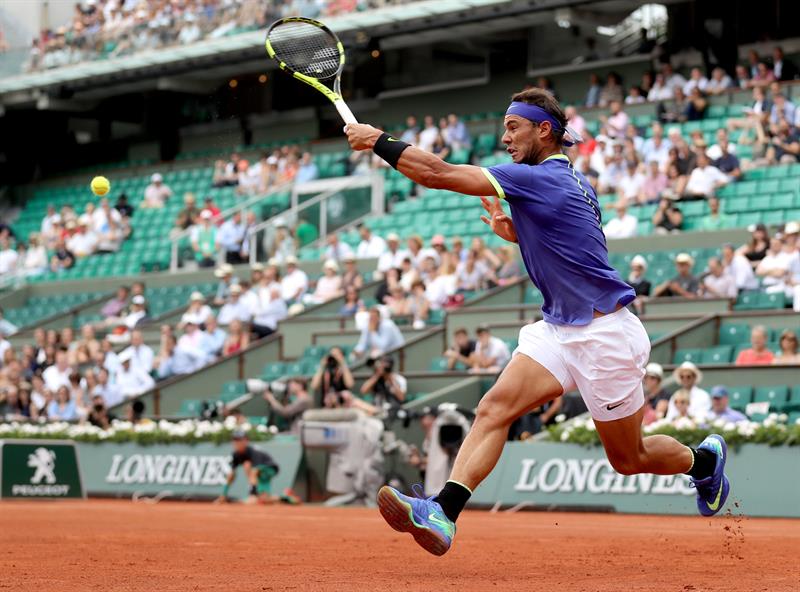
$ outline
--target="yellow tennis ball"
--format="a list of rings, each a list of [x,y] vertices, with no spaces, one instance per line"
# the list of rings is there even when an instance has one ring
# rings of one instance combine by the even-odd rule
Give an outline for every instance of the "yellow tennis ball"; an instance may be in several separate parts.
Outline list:
[[[107,194],[110,189],[110,182],[106,177],[102,176],[97,176],[92,179],[91,184],[91,189],[94,194],[98,196],[103,196]]]

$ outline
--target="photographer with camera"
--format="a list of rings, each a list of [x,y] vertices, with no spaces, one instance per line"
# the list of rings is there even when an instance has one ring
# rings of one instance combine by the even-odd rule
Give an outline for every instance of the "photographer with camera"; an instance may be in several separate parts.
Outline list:
[[[298,432],[298,423],[305,411],[313,406],[313,402],[307,391],[307,384],[305,379],[295,377],[285,383],[281,382],[273,382],[264,392],[262,397],[268,404],[274,415],[271,423],[275,424],[281,432]]]
[[[328,354],[321,359],[320,364],[311,382],[311,390],[319,393],[321,405],[327,408],[336,408],[348,406],[348,402],[353,398],[351,391],[355,381],[347,364],[345,356],[341,349],[337,347],[332,347]]]
[[[399,407],[404,403],[406,396],[407,383],[406,378],[394,371],[394,359],[390,356],[385,356],[375,361],[373,368],[373,375],[365,381],[360,390],[362,395],[373,395],[373,406],[378,410],[385,408]]]
[[[109,429],[112,420],[115,419],[113,415],[109,414],[104,398],[101,394],[94,394],[92,398],[92,405],[88,414],[87,419],[90,424],[103,429]]]

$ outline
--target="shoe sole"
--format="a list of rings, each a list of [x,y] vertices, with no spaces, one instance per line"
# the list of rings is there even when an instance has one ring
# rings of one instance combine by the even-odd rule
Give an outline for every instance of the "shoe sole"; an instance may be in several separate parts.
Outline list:
[[[418,526],[412,519],[413,512],[412,507],[407,503],[398,498],[388,486],[384,486],[380,490],[377,497],[377,501],[380,512],[387,523],[396,531],[411,534],[418,545],[433,555],[440,556],[446,553],[451,545],[432,529]]]

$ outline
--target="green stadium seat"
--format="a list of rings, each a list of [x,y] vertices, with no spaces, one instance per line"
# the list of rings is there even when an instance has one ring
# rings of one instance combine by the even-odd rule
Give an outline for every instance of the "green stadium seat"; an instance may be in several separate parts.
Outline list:
[[[437,357],[432,360],[430,365],[429,370],[436,372],[441,372],[448,371],[448,358],[441,356],[443,357]]]
[[[753,401],[753,388],[750,386],[734,386],[732,387],[728,387],[729,397],[729,405],[733,408],[741,410],[745,409],[746,405]]]
[[[697,348],[687,348],[685,349],[680,349],[675,352],[673,363],[678,365],[684,362],[691,362],[695,364],[700,364],[703,353],[703,349]]]
[[[723,345],[738,345],[744,343],[749,343],[750,335],[750,326],[746,324],[727,323],[723,323],[720,329],[719,343]]]
[[[780,410],[788,400],[789,394],[789,388],[785,385],[778,385],[776,386],[767,386],[755,388],[753,400],[755,402],[769,402],[771,411]]]
[[[223,397],[229,397],[234,398],[243,395],[247,393],[247,389],[246,382],[242,381],[228,381],[223,386],[222,393]]]
[[[701,363],[706,364],[727,364],[731,362],[731,358],[733,351],[733,346],[729,345],[724,345],[704,350],[701,355]]]
[[[262,378],[265,380],[274,380],[284,375],[285,373],[285,367],[286,365],[282,362],[273,362],[265,365],[265,366],[262,372]]]
[[[181,403],[179,410],[177,414],[180,417],[199,417],[202,412],[203,406],[203,402],[199,400],[187,399],[183,399]]]

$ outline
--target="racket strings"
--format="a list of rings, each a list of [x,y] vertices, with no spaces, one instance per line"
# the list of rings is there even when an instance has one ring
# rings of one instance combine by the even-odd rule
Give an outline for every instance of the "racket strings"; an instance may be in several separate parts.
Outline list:
[[[338,72],[340,67],[340,53],[335,39],[325,31],[311,24],[289,22],[276,27],[270,33],[269,40],[277,58],[294,71],[319,79],[334,77]]]

